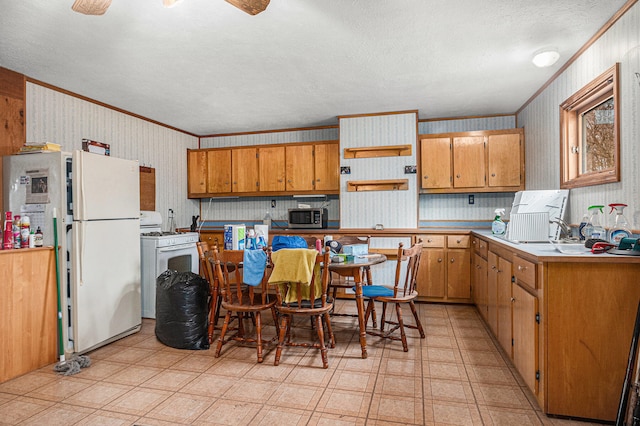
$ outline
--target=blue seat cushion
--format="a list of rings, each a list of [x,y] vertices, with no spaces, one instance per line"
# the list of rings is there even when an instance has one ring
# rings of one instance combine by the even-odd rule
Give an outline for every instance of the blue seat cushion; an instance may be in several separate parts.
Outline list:
[[[392,289],[387,287],[375,285],[362,285],[363,297],[373,298],[383,296],[388,297],[392,297],[394,293]],[[355,287],[353,287],[352,290],[355,291]]]

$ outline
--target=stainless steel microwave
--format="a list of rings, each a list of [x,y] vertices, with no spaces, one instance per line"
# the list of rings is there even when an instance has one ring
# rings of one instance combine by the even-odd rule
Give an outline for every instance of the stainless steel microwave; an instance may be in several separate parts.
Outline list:
[[[288,227],[296,229],[322,229],[327,228],[328,220],[328,210],[321,208],[297,208],[288,210]]]

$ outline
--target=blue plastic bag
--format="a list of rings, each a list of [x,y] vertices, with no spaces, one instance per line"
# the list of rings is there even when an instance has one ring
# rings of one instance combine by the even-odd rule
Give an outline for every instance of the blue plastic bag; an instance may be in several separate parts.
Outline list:
[[[277,235],[273,237],[272,244],[272,251],[274,252],[280,249],[287,248],[308,248],[307,242],[302,237],[298,236]]]

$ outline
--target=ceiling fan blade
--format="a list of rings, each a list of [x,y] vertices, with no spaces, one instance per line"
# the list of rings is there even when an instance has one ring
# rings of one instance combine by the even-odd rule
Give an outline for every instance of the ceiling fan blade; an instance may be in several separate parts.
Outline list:
[[[270,0],[224,0],[226,1],[234,6],[251,15],[255,15],[265,10],[269,4]]]
[[[72,6],[72,10],[83,14],[90,15],[103,15],[107,10],[110,5],[112,0],[76,0]]]

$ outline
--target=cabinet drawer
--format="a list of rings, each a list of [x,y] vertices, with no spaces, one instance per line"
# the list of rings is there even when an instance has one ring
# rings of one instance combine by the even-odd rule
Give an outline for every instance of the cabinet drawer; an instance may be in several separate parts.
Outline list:
[[[537,288],[536,277],[536,265],[533,263],[523,259],[517,256],[513,256],[513,268],[514,274],[518,283],[527,285],[533,288]]]
[[[472,239],[472,243],[474,250],[475,253],[486,259],[488,254],[488,243],[485,241],[481,239],[473,237],[475,238]]]
[[[466,235],[448,235],[447,238],[447,244],[448,248],[469,248],[470,242],[470,236]]]
[[[423,247],[436,248],[444,248],[445,236],[443,235],[418,235],[415,240],[422,239]]]

